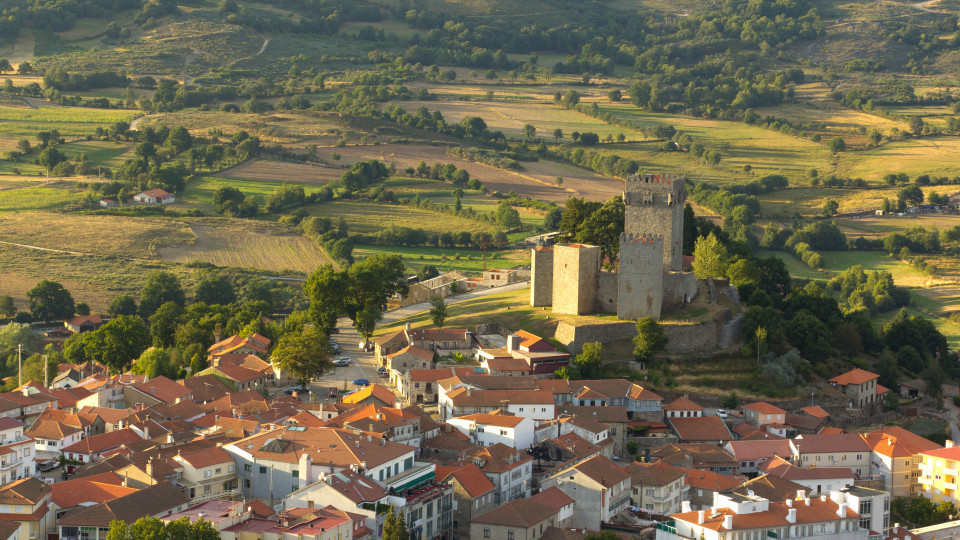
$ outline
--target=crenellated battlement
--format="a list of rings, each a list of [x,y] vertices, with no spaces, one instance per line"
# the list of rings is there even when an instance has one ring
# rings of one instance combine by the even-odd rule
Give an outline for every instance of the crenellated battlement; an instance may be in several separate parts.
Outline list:
[[[654,234],[648,233],[638,234],[623,232],[625,233],[621,233],[620,239],[621,249],[624,244],[647,244],[651,246],[663,245],[664,241],[664,235],[660,234]]]
[[[653,189],[658,191],[678,193],[685,189],[685,175],[663,175],[647,173],[642,175],[638,173],[633,175],[628,176],[626,180],[626,191],[642,189]]]

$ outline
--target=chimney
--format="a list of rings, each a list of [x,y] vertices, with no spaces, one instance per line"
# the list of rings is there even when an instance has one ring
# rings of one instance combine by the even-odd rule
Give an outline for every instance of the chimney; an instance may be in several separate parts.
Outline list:
[[[793,500],[791,499],[787,499],[786,498],[785,503],[787,507],[792,507],[793,505]]]
[[[797,511],[795,508],[790,508],[787,515],[786,519],[788,523],[796,523]]]
[[[733,527],[733,515],[731,514],[725,514],[723,518],[723,527],[728,530],[731,530]]]
[[[704,510],[699,510],[697,514],[698,524],[702,525],[704,522],[704,514],[705,514]]]
[[[807,497],[804,499],[806,507],[807,506],[811,506],[811,498]]]
[[[472,389],[471,387],[467,387],[467,396],[471,396],[472,394]]]
[[[409,322],[405,324],[405,329],[408,333],[411,329],[411,325]]]
[[[313,500],[309,500],[307,502],[309,510],[314,508],[314,502]]]
[[[691,505],[690,501],[686,500],[685,500],[681,502],[681,511],[682,513],[686,513],[691,511]]]
[[[22,388],[22,392],[23,396],[28,397],[29,397],[30,393],[29,392],[30,387],[29,386],[25,386]]]
[[[507,336],[506,343],[507,341],[507,351],[512,353],[515,350],[519,350],[521,340],[519,335],[514,334],[510,334],[512,335]]]
[[[796,491],[797,495],[797,499],[800,500],[804,499],[805,497],[805,490],[801,489],[799,489]]]
[[[847,517],[847,507],[845,504],[841,503],[839,504],[838,505],[838,509],[837,513],[838,517],[842,519]]]
[[[381,447],[385,447],[387,442],[385,437],[381,437],[380,440],[380,445]]]
[[[154,470],[153,459],[154,458],[150,457],[147,462],[146,467],[146,474],[152,479],[154,474]]]
[[[954,441],[950,439],[947,439],[945,442],[945,448],[950,448],[954,447]]]
[[[826,502],[827,498],[827,496],[825,495],[821,495],[820,498],[821,502]]]

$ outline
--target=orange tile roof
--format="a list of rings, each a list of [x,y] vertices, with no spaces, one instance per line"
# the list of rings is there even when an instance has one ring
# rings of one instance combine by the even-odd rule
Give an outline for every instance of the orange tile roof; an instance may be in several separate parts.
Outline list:
[[[520,372],[530,372],[532,369],[530,365],[525,361],[520,358],[495,358],[486,360],[487,365],[491,371]]]
[[[758,412],[762,414],[786,414],[786,411],[766,402],[757,402],[743,406],[743,408]]]
[[[681,396],[675,400],[663,406],[662,409],[666,411],[673,410],[688,410],[703,411],[705,408],[694,402],[685,396]]]
[[[694,488],[721,491],[732,489],[746,480],[746,477],[739,475],[729,475],[703,470],[681,467],[675,467],[679,470],[686,474],[685,479],[685,484]]]
[[[668,421],[677,433],[681,440],[697,442],[702,441],[730,441],[734,438],[721,418],[715,416],[703,417],[677,418],[669,418]]]
[[[143,440],[136,432],[129,428],[125,428],[119,430],[91,436],[60,450],[65,453],[94,454],[122,446],[121,445]]]
[[[541,503],[559,510],[565,506],[571,505],[575,503],[575,500],[556,486],[553,486],[549,488],[531,496],[531,500]]]
[[[51,485],[52,493],[52,500],[60,509],[67,509],[88,502],[103,503],[139,490],[123,486],[123,478],[113,472],[107,472],[89,476],[74,478],[61,482],[56,482]]]
[[[477,498],[496,489],[496,487],[493,483],[476,465],[472,463],[461,468],[454,469],[442,477],[438,471],[438,478],[448,481],[452,478],[456,479],[472,498]]]
[[[450,419],[453,420],[464,420],[479,424],[513,428],[520,424],[526,417],[481,413],[462,416]]]
[[[142,383],[136,385],[135,388],[144,393],[154,397],[164,403],[171,403],[177,399],[184,398],[190,395],[191,390],[161,375]]]
[[[922,455],[927,456],[941,458],[949,460],[960,461],[960,447],[954,446],[955,447],[944,448],[924,451],[920,452]]]
[[[225,363],[215,367],[213,369],[221,373],[230,379],[239,382],[247,382],[263,378],[265,376],[262,372],[246,368],[236,364]]]
[[[223,463],[233,462],[233,457],[220,447],[211,447],[200,451],[183,454],[179,456],[182,460],[188,463],[195,468],[201,468]]]
[[[898,426],[889,426],[861,435],[872,448],[874,452],[890,457],[905,457],[942,448],[941,445],[927,439]]]
[[[879,377],[879,375],[873,373],[859,368],[856,368],[852,370],[828,380],[828,382],[836,384],[840,386],[844,386],[852,384],[862,384]]]
[[[676,480],[684,477],[686,473],[678,468],[662,461],[658,461],[653,463],[640,463],[636,462],[631,464],[627,467],[631,474],[633,485],[658,486],[664,486]]]
[[[741,441],[732,441],[728,443],[731,453],[740,461],[756,461],[762,458],[771,458],[775,456],[792,456],[789,440],[783,439],[779,440],[763,440]]]
[[[829,417],[829,413],[819,406],[809,406],[801,409],[801,411],[811,416],[818,418],[825,418]]]
[[[622,481],[630,478],[630,473],[625,469],[603,455],[593,457],[574,466],[574,468],[601,485],[605,487],[612,487]]]
[[[378,384],[374,383],[352,394],[342,397],[341,402],[348,404],[357,404],[371,396],[391,406],[396,403],[396,398],[395,394],[386,388]]]
[[[544,341],[544,338],[531,333],[524,330],[519,330],[514,333],[521,338],[520,347],[529,347],[541,341]]]
[[[408,354],[414,355],[426,361],[432,361],[434,357],[434,352],[428,349],[415,345],[409,345],[393,353],[386,356],[388,359],[392,359],[401,355]]]
[[[756,529],[778,527],[789,527],[792,523],[787,521],[787,516],[790,509],[784,501],[779,502],[770,502],[768,511],[743,514],[738,514],[727,508],[719,508],[715,514],[709,514],[716,517],[705,515],[703,524],[697,526],[715,531],[730,530]],[[803,503],[793,504],[792,508],[796,510],[796,518],[795,523],[804,524],[823,522],[829,522],[837,520],[838,504],[829,499],[825,501],[818,499],[811,499],[809,506]],[[698,525],[698,511],[672,514],[670,518]],[[732,528],[728,529],[723,526],[725,515],[732,515]],[[856,521],[860,514],[847,509],[847,518]]]

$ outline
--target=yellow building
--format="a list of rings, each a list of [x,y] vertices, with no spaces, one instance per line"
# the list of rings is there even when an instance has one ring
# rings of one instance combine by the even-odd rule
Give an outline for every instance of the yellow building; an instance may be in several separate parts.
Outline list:
[[[921,453],[920,476],[919,481],[922,487],[922,495],[932,500],[935,504],[945,500],[951,501],[955,504],[959,503],[957,490],[958,476],[958,467],[960,467],[960,447],[953,446],[953,441],[948,440],[945,448],[936,450],[925,451]]]

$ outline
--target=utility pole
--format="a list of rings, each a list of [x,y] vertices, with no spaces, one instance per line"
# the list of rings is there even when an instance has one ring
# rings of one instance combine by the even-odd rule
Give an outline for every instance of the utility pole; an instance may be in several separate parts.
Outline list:
[[[18,386],[22,386],[22,344],[18,344]]]
[[[48,373],[49,373],[48,368],[48,356],[46,353],[44,356],[44,388],[49,388]]]

